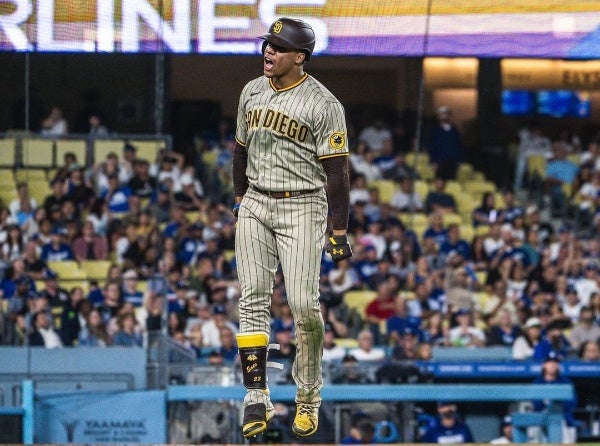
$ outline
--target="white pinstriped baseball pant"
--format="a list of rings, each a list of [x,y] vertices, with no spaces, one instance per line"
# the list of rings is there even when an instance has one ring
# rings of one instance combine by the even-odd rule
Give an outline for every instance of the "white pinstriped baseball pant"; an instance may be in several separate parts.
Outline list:
[[[325,240],[327,209],[326,193],[322,190],[297,197],[274,199],[249,188],[240,205],[235,245],[237,266],[241,288],[240,307],[240,333],[259,332],[270,333],[270,307],[276,271],[279,263],[281,264],[289,304],[295,320],[297,349],[296,357],[292,367],[292,375],[297,387],[296,402],[318,406],[321,402],[322,374],[322,346],[324,326],[319,303],[319,279],[321,258]]]

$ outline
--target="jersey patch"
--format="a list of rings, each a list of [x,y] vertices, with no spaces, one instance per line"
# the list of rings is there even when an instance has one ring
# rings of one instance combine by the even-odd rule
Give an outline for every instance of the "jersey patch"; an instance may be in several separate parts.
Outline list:
[[[341,132],[335,132],[330,135],[329,140],[329,144],[331,148],[335,150],[339,150],[343,148],[345,145],[346,140],[345,135],[345,133]]]

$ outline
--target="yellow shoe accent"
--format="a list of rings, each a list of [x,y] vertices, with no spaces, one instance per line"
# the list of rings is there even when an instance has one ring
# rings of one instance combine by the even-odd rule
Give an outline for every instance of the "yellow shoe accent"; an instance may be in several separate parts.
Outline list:
[[[244,412],[244,416],[242,424],[242,435],[247,439],[254,437],[264,432],[267,428],[268,422],[273,418],[274,414],[273,408],[267,410],[265,404],[261,403],[255,403],[245,407]]]
[[[238,348],[266,347],[269,341],[269,335],[263,332],[254,332],[252,333],[240,333],[236,335],[237,342]]]
[[[296,413],[292,427],[294,434],[300,437],[305,437],[313,435],[317,431],[318,425],[318,407],[313,407],[302,404],[297,405]]]

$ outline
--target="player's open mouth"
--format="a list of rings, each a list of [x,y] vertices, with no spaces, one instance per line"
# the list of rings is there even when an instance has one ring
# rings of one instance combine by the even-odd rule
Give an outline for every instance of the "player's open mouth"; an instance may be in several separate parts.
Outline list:
[[[269,70],[273,68],[273,62],[269,57],[265,57],[264,60],[264,65],[265,69]]]

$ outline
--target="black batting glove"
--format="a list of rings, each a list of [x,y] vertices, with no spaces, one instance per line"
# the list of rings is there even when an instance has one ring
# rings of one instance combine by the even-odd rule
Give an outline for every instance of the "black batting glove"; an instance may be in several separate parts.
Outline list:
[[[348,241],[347,235],[331,235],[329,238],[329,242],[327,245],[327,251],[331,256],[334,262],[336,263],[352,256],[352,251],[350,245]]]

